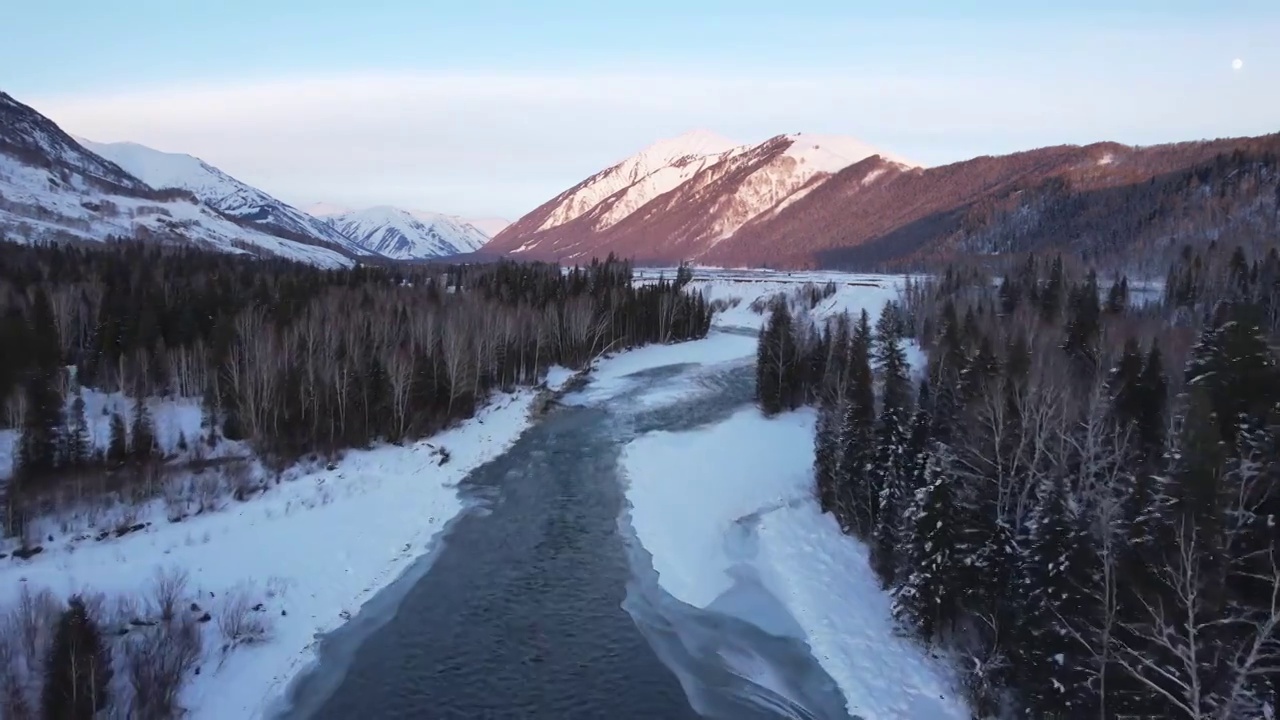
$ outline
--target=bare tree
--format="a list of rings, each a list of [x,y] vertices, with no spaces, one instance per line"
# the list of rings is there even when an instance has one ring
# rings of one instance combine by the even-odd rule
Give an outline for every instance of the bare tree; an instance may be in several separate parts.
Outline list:
[[[1264,717],[1265,700],[1257,694],[1257,687],[1280,670],[1280,570],[1275,563],[1274,550],[1270,550],[1270,605],[1254,609],[1236,606],[1223,607],[1212,600],[1214,580],[1206,575],[1204,539],[1192,521],[1185,521],[1178,532],[1175,550],[1167,566],[1157,569],[1172,602],[1167,603],[1161,598],[1140,598],[1145,621],[1124,624],[1126,628],[1139,642],[1116,641],[1116,661],[1136,680],[1193,720],[1230,720],[1247,717]]]

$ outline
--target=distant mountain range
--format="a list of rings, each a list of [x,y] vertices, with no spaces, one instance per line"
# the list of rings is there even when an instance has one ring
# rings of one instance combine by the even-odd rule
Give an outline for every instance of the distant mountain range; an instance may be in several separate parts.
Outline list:
[[[391,259],[408,260],[472,253],[484,246],[489,240],[490,236],[470,222],[459,217],[424,211],[407,210],[388,206],[380,206],[356,210],[347,210],[328,204],[316,204],[308,208],[312,213],[323,218],[324,222],[335,231],[373,252]]]
[[[1048,147],[998,157],[984,156],[939,167],[925,167],[847,137],[803,134],[779,135],[758,144],[740,144],[703,129],[660,141],[567,189],[513,223],[385,206],[353,209],[318,203],[302,211],[190,155],[168,153],[132,143],[100,143],[71,137],[40,113],[0,92],[0,238],[16,241],[102,241],[112,237],[192,244],[227,252],[273,255],[333,268],[368,261],[428,260],[458,256],[466,262],[505,257],[577,263],[612,253],[651,266],[685,261],[731,267],[898,269],[960,254],[985,255],[1057,248],[1086,257],[1112,256],[1157,267],[1184,245],[1213,242],[1275,244],[1280,228],[1280,134],[1138,147],[1110,143]]]
[[[469,222],[452,216],[382,207],[319,217],[297,209],[195,157],[165,152],[134,143],[100,143],[66,134],[53,121],[0,92],[0,238],[26,242],[52,240],[102,241],[112,237],[186,243],[228,252],[269,254],[323,266],[346,266],[362,260],[428,259],[475,251],[488,241],[491,232],[498,232],[506,223],[491,219]]]
[[[1280,235],[1280,175],[1277,171],[1280,135],[1136,147],[1113,143],[1051,147],[927,168],[849,138],[801,134],[777,136],[757,145],[740,145],[708,132],[698,131],[655,144],[564,191],[497,234],[484,251],[516,258],[580,262],[614,253],[642,264],[669,265],[683,260],[726,267],[831,268],[901,267],[956,254],[988,254],[1054,248],[1095,256],[1114,255],[1155,261],[1185,245],[1229,237],[1235,242],[1274,242]]]

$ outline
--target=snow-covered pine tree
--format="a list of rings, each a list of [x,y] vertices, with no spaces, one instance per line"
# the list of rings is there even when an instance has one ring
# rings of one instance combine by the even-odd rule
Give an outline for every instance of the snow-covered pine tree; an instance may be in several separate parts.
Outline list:
[[[841,450],[839,433],[842,414],[839,401],[833,399],[822,403],[819,409],[814,442],[814,471],[816,488],[821,508],[825,512],[831,512],[839,518],[837,503],[837,495],[841,470],[840,465]]]
[[[912,462],[909,456],[910,385],[909,370],[891,309],[887,306],[877,327],[879,331],[875,340],[876,368],[882,377],[881,410],[877,428],[875,461],[870,475],[871,489],[878,494],[879,506],[875,519],[871,552],[872,564],[886,587],[891,587],[895,581],[899,543],[904,511],[909,498]]]
[[[774,415],[789,407],[794,407],[792,400],[798,396],[800,366],[796,344],[796,335],[792,317],[785,298],[773,303],[770,316],[759,335],[757,355],[757,398],[765,415]]]
[[[879,504],[878,492],[872,484],[870,475],[876,451],[875,428],[875,398],[870,357],[872,336],[868,314],[863,310],[853,331],[847,365],[848,375],[839,434],[841,449],[839,465],[840,469],[837,501],[841,510],[837,515],[844,528],[864,540],[869,538],[873,530]]]
[[[945,445],[935,444],[925,452],[921,465],[920,486],[915,492],[905,516],[903,563],[899,573],[903,583],[894,590],[894,612],[899,618],[914,624],[926,640],[932,641],[940,633],[950,629],[958,611],[962,589],[956,579],[956,561],[951,552],[961,544],[960,536],[964,527],[952,486],[950,450]]]
[[[1090,714],[1096,700],[1088,685],[1090,657],[1076,638],[1090,613],[1090,600],[1082,590],[1093,583],[1090,541],[1086,527],[1069,497],[1062,478],[1047,473],[1037,489],[1037,505],[1028,524],[1028,543],[1020,561],[1019,583],[1023,600],[1019,636],[1020,673],[1025,706],[1031,717],[1041,717],[1061,712],[1080,717]]]

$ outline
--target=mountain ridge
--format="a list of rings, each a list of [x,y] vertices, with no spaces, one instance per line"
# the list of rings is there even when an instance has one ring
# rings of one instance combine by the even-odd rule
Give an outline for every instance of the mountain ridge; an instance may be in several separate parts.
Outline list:
[[[323,220],[337,231],[375,253],[395,260],[414,260],[472,253],[486,245],[490,238],[477,228],[458,217],[423,211],[412,211],[385,205],[351,211],[327,217]]]
[[[778,135],[754,147],[738,148],[700,166],[672,188],[654,196],[615,221],[605,224],[592,221],[614,208],[609,195],[561,225],[547,227],[546,218],[565,208],[565,199],[623,163],[599,172],[519,219],[492,240],[487,250],[517,258],[577,262],[612,253],[645,264],[663,265],[686,261],[712,265],[867,269],[960,253],[986,254],[1048,248],[1124,253],[1135,247],[1167,249],[1181,242],[1197,242],[1223,231],[1258,238],[1277,229],[1280,188],[1276,164],[1280,135],[1196,141],[1140,147],[1111,142],[1043,147],[1000,156],[987,155],[934,167],[923,167],[848,138],[839,139],[857,150],[830,158],[822,155],[830,136]],[[1210,185],[1231,212],[1221,214],[1206,193]],[[1199,217],[1220,214],[1217,226]]]
[[[0,239],[22,242],[103,242],[117,237],[159,243],[182,243],[226,253],[270,255],[329,268],[348,267],[355,263],[349,254],[325,245],[282,236],[226,215],[204,203],[187,189],[156,189],[81,144],[51,120],[0,91]]]
[[[102,143],[77,136],[76,141],[100,156],[108,159],[154,188],[177,188],[190,191],[199,199],[226,215],[276,234],[296,236],[359,256],[374,256],[378,254],[354,242],[328,224],[298,209],[190,154],[161,151],[135,142]]]

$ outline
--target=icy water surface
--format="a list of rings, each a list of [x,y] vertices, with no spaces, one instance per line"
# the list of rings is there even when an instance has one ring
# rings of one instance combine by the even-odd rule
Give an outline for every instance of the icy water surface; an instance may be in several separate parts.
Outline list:
[[[690,365],[673,365],[636,374],[641,390],[613,400],[557,408],[523,435],[504,455],[473,472],[462,485],[475,507],[453,522],[433,557],[374,599],[352,623],[324,639],[318,667],[294,683],[286,717],[334,720],[397,718],[658,719],[847,718],[843,697],[812,657],[785,609],[744,569],[731,591],[706,610],[688,606],[661,590],[649,556],[632,534],[617,461],[623,445],[641,431],[688,429],[723,419],[751,399],[751,369],[746,365],[709,371]],[[703,391],[693,400],[652,408],[629,398],[688,384],[692,374]],[[734,544],[744,555],[752,552],[751,524],[746,522]]]

